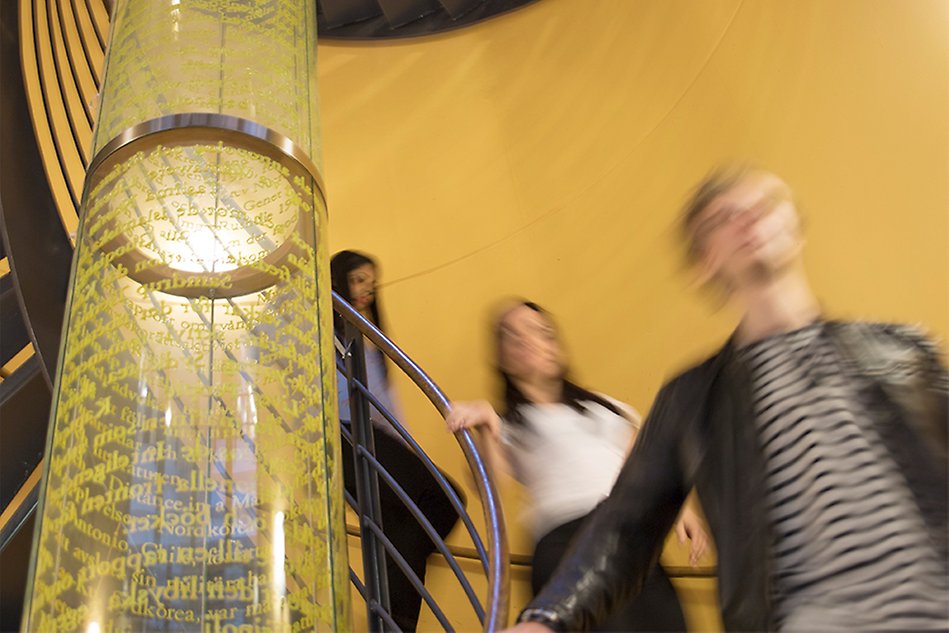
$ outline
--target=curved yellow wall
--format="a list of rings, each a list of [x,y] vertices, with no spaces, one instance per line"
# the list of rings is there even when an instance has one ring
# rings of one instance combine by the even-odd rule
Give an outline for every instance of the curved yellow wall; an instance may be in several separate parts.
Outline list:
[[[580,380],[645,410],[662,381],[684,365],[715,348],[734,321],[688,288],[670,226],[686,191],[713,165],[725,159],[750,159],[783,174],[799,194],[809,227],[809,269],[829,314],[921,322],[937,335],[949,334],[949,81],[949,3],[942,0],[596,0],[543,0],[520,11],[449,35],[389,43],[320,45],[320,73],[332,249],[357,248],[377,255],[383,264],[383,296],[392,334],[454,398],[481,397],[493,393],[485,319],[496,298],[512,293],[528,296],[552,310],[562,325]],[[461,481],[462,459],[432,410],[403,387],[407,416],[425,446]],[[503,486],[514,552],[530,552],[530,538],[517,522],[524,500],[516,485]],[[515,570],[515,610],[526,599],[525,573]],[[709,603],[710,587],[699,582],[689,600]],[[707,610],[691,609],[694,623],[713,627]],[[681,563],[679,552],[667,551],[670,561]]]

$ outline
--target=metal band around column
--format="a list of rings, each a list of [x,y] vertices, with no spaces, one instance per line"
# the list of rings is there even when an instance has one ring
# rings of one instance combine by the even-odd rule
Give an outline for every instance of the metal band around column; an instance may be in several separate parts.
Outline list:
[[[326,208],[323,182],[317,167],[299,145],[280,133],[247,119],[212,113],[183,113],[153,119],[128,128],[108,142],[94,157],[87,172],[84,196],[94,198],[98,188],[108,183],[114,170],[140,153],[161,148],[186,148],[198,145],[214,145],[248,151],[276,164],[284,178],[300,197],[311,202],[310,208]],[[114,216],[99,231],[110,237],[98,241],[96,245],[114,264],[126,267],[128,277],[141,284],[147,284],[169,294],[187,297],[206,296],[224,298],[253,293],[274,284],[279,277],[282,264],[294,255],[299,256],[301,243],[311,241],[314,224],[300,210],[295,224],[286,231],[288,238],[252,262],[246,262],[226,271],[184,271],[151,255],[126,234]],[[89,198],[87,205],[96,203]],[[150,213],[146,208],[139,213]]]

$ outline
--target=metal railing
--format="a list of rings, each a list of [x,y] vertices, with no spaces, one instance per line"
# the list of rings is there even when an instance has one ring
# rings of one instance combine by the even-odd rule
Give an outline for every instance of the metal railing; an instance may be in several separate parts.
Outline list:
[[[356,499],[347,493],[347,499],[359,517],[363,562],[363,580],[351,569],[351,580],[366,602],[370,631],[399,630],[391,616],[386,579],[386,558],[391,556],[447,632],[455,629],[427,589],[386,536],[381,519],[380,486],[387,486],[404,504],[409,513],[418,521],[461,585],[485,632],[498,630],[506,625],[509,606],[509,555],[501,506],[495,485],[469,431],[465,430],[455,434],[473,476],[484,519],[484,535],[479,534],[455,489],[404,427],[367,388],[364,339],[369,341],[417,385],[443,418],[450,409],[449,400],[428,375],[374,325],[334,292],[333,299],[334,309],[344,322],[343,332],[337,332],[338,369],[346,379],[350,405],[350,423],[343,426],[344,450],[353,450],[356,479]],[[370,409],[379,412],[422,463],[451,502],[470,538],[487,579],[487,594],[479,598],[458,563],[453,548],[449,548],[403,488],[375,457],[373,424],[370,420]]]

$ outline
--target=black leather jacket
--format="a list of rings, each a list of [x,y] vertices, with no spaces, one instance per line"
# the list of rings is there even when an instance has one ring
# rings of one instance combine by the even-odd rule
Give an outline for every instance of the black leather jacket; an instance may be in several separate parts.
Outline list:
[[[550,583],[529,605],[529,610],[554,616],[548,623],[564,631],[586,631],[617,603],[636,593],[659,556],[665,539],[689,490],[696,488],[718,550],[719,597],[726,631],[765,631],[773,629],[770,578],[771,537],[764,507],[765,482],[763,458],[757,444],[750,393],[751,384],[730,340],[717,355],[672,380],[660,391],[637,442],[610,495],[594,513]],[[936,347],[909,327],[877,324],[829,322],[825,325],[850,369],[871,378],[882,407],[889,407],[903,432],[898,445],[888,447],[909,480],[912,491],[941,501],[934,516],[924,517],[946,534],[947,462],[947,374],[937,357]]]

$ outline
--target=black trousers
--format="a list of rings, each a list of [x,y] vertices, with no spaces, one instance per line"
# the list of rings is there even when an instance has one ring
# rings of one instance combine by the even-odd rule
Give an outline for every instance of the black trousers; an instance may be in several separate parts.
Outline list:
[[[686,631],[685,621],[675,590],[661,566],[657,566],[645,582],[642,592],[616,611],[610,618],[592,630],[596,631],[623,632]],[[557,527],[539,540],[534,550],[531,582],[534,595],[551,579],[559,563],[566,553],[571,541],[586,520],[585,516]]]
[[[375,457],[401,486],[430,522],[441,538],[446,538],[459,518],[448,497],[422,462],[405,444],[384,432],[374,431]],[[435,545],[405,505],[380,476],[379,485],[383,532],[401,554],[420,580],[424,583],[427,557],[436,550]],[[422,600],[421,596],[391,556],[387,556],[387,578],[392,616],[399,628],[406,633],[416,631]],[[352,445],[343,441],[342,452],[344,482],[346,490],[356,498],[356,480]],[[456,484],[448,479],[464,505],[465,497]]]

